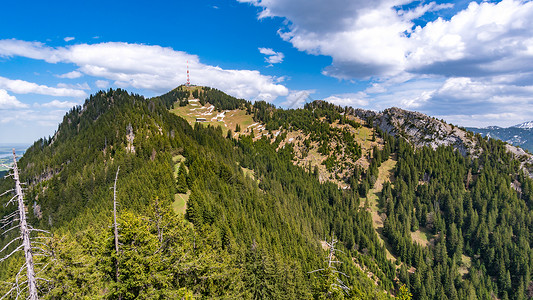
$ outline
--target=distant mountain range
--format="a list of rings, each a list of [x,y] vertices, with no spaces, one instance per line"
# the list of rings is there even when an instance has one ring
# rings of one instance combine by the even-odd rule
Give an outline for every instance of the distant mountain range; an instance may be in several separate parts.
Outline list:
[[[0,178],[3,174],[2,171],[7,171],[7,170],[2,164],[10,166],[12,162],[12,150],[15,149],[18,159],[21,157],[29,146],[28,144],[0,144]]]
[[[483,136],[490,136],[488,137],[499,139],[515,146],[518,146],[531,152],[533,152],[533,121],[529,121],[520,124],[505,128],[497,126],[491,126],[484,128],[475,128],[471,127],[467,129],[472,131],[476,133],[479,133]]]

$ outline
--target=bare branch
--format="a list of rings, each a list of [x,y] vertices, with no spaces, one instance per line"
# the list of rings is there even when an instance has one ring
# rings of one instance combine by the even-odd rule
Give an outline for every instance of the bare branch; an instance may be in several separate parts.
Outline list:
[[[5,299],[9,294],[10,296],[12,292],[16,289],[18,289],[18,285],[14,284],[12,284],[13,286],[10,290],[1,297],[0,296],[0,300]],[[17,297],[18,299],[18,294]]]
[[[22,238],[21,237],[17,237],[13,239],[3,247],[0,251],[0,253],[4,251],[6,249],[13,243],[18,240]]]
[[[312,271],[308,272],[307,273],[309,274],[321,271],[324,271],[326,269],[319,269],[315,270]]]
[[[0,193],[0,197],[5,195],[11,192],[14,192],[16,190],[14,189],[10,189],[12,190],[8,190],[1,194]]]
[[[21,245],[19,246],[8,255],[3,257],[4,258],[0,258],[0,262],[4,261],[5,260],[18,251],[20,251],[23,247],[23,245]]]
[[[30,227],[30,231],[34,232],[33,231],[46,233],[51,234],[51,232],[49,231],[39,229],[31,228]]]
[[[6,220],[7,222],[7,220],[12,218],[13,217],[19,213],[16,211],[13,212],[6,216],[4,216],[0,222],[6,223],[3,221]]]
[[[17,228],[21,225],[16,225],[12,227],[2,233],[2,235],[4,235],[13,229]],[[8,225],[12,225],[10,224],[5,224]],[[3,227],[2,228],[3,230]]]
[[[335,270],[333,270],[333,273],[338,273],[344,275],[344,276],[349,278],[349,276],[342,272]]]
[[[29,295],[28,299],[33,300],[37,300],[38,298],[34,267],[33,258],[32,247],[30,239],[30,230],[27,223],[26,216],[23,191],[21,185],[15,150],[13,148],[13,163],[12,167],[13,173],[13,178],[15,181],[15,189],[16,195],[7,202],[6,206],[16,201],[18,202],[18,208],[16,212],[18,212],[18,219],[19,223],[18,227],[20,230],[20,237],[18,237],[9,242],[0,252],[4,251],[8,246],[18,239],[22,239],[22,244],[15,249],[14,251],[0,259],[0,262],[6,260],[19,250],[24,250],[26,273],[28,285],[20,290],[20,284],[18,280],[22,267],[15,279],[16,280],[15,285],[17,293],[16,297],[18,297],[27,287],[29,291]],[[14,291],[12,289],[8,294]],[[14,227],[8,230],[10,230],[17,227]]]
[[[7,207],[9,204],[14,203],[15,199],[19,196],[17,195],[14,196],[14,197],[9,200],[5,205],[4,203],[4,207]]]

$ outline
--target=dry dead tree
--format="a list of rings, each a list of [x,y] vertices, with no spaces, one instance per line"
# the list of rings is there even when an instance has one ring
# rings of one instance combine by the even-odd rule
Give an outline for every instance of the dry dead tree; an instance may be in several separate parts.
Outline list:
[[[334,281],[331,285],[331,289],[336,290],[340,290],[347,294],[350,289],[339,277],[338,274],[340,274],[346,277],[350,277],[342,272],[337,270],[334,264],[339,264],[343,262],[336,260],[335,254],[337,251],[342,252],[341,250],[335,248],[336,243],[339,241],[335,239],[334,235],[332,235],[331,242],[328,242],[326,238],[324,243],[329,247],[329,251],[327,259],[325,262],[327,263],[327,267],[325,268],[318,269],[308,272],[308,274],[319,272],[326,272],[334,275]]]
[[[113,196],[114,194],[113,202],[113,206],[114,224],[113,222],[114,230],[114,236],[116,255],[116,262],[115,266],[116,270],[116,281],[118,285],[120,283],[119,262],[119,237],[118,233],[117,212],[117,204],[116,189],[120,167],[118,167],[117,170],[113,188]],[[117,299],[121,300],[122,299],[121,294],[119,294]]]
[[[4,177],[13,177],[15,184],[15,188],[7,191],[0,195],[1,196],[14,192],[14,196],[3,206],[7,206],[11,204],[17,204],[16,210],[0,219],[0,228],[3,232],[0,234],[4,235],[18,228],[21,233],[9,241],[0,251],[0,253],[11,250],[10,246],[19,242],[21,243],[13,250],[0,258],[0,262],[6,260],[19,251],[23,251],[25,262],[21,267],[16,275],[13,283],[5,283],[11,286],[8,292],[3,295],[0,299],[3,299],[9,296],[13,296],[17,299],[21,296],[27,294],[27,299],[34,300],[38,300],[38,291],[37,280],[48,281],[48,280],[38,277],[38,273],[35,269],[34,256],[45,256],[49,253],[41,247],[45,244],[38,240],[46,237],[38,236],[32,236],[32,232],[39,232],[50,233],[47,231],[33,228],[27,221],[23,190],[21,186],[20,177],[15,150],[13,148],[13,166],[5,166],[13,172]],[[46,264],[41,271],[47,268]],[[25,275],[23,270],[26,269]]]

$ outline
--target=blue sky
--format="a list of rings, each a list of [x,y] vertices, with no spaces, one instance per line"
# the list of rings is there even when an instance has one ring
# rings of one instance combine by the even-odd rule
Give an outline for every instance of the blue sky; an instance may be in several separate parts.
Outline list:
[[[190,61],[191,83],[216,87],[232,95],[250,100],[266,100],[283,107],[298,107],[310,99],[324,99],[336,104],[380,110],[393,106],[419,111],[463,126],[512,125],[533,119],[533,2],[512,0],[481,2],[460,1],[358,0],[229,0],[208,1],[193,1],[125,1],[10,1],[2,4],[4,13],[0,19],[0,143],[31,142],[43,136],[52,135],[65,112],[74,105],[82,104],[87,96],[101,89],[120,87],[149,97],[161,94],[185,82],[186,62]]]

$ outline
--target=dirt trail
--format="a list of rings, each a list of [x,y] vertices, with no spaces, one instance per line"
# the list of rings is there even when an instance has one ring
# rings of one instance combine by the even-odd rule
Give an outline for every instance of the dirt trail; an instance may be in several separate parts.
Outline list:
[[[380,240],[381,244],[385,244],[387,258],[394,261],[397,259],[390,253],[391,247],[389,244],[385,242],[383,235],[383,223],[378,206],[378,202],[383,186],[384,182],[391,182],[392,175],[392,171],[396,164],[396,160],[390,159],[381,164],[379,168],[379,172],[378,177],[375,183],[373,188],[368,191],[367,198],[360,204],[365,205],[365,202],[368,202],[368,206],[372,216],[373,222],[373,226],[377,233]]]

